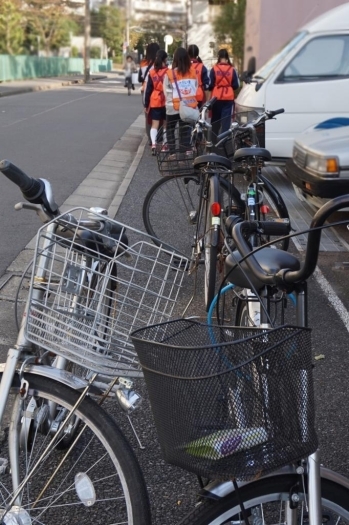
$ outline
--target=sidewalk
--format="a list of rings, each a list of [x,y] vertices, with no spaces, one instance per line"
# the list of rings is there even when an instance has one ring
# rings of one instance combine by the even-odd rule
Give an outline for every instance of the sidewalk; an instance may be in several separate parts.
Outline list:
[[[34,79],[29,79],[14,81],[0,82],[0,97],[2,97],[32,92],[53,89],[58,89],[62,87],[84,83],[84,79],[83,75],[76,74],[78,75],[70,75],[59,77],[40,78]],[[98,80],[108,78],[108,74],[91,74],[91,80]]]

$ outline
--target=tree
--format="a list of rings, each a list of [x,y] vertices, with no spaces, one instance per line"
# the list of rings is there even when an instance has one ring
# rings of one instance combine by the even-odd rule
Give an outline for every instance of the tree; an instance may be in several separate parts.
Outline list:
[[[245,20],[246,0],[237,0],[235,1],[229,1],[221,7],[221,11],[214,21],[214,29],[218,44],[224,46],[227,42],[231,43],[235,66],[241,71],[243,66],[244,46]]]
[[[71,15],[69,15],[68,7],[70,7],[70,2],[63,0],[27,0],[26,5],[26,13],[28,24],[28,33],[33,44],[37,46],[36,41],[39,36],[40,44],[47,54],[52,50],[56,50],[60,47],[68,45],[70,41],[70,32],[74,32],[77,27]]]
[[[24,24],[23,14],[20,10],[20,6],[18,0],[2,0],[0,3],[0,53],[9,54],[18,54],[22,52],[23,48],[22,48],[25,36],[24,31]]]
[[[100,37],[104,39],[108,48],[109,55],[112,56],[119,53],[124,40],[124,31],[125,25],[124,20],[119,9],[113,6],[104,5],[97,11],[92,12],[91,15],[92,36]]]

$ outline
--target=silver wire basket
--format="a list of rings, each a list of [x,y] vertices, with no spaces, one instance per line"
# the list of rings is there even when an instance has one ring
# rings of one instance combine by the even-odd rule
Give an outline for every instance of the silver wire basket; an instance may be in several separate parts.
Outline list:
[[[109,376],[119,375],[136,377],[142,374],[129,334],[136,329],[167,320],[176,313],[175,308],[186,271],[188,260],[167,245],[156,246],[152,242],[152,238],[142,232],[84,208],[76,208],[47,224],[38,231],[29,297],[30,305],[26,318],[25,331],[27,339],[40,347],[90,370]]]

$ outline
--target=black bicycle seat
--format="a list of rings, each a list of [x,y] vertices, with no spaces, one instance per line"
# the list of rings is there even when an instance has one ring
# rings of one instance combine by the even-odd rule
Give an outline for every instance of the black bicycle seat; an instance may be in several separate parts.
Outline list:
[[[234,161],[241,161],[249,157],[257,157],[262,158],[266,161],[270,161],[272,157],[270,153],[267,149],[263,148],[252,147],[250,148],[241,148],[236,151],[233,158]]]
[[[195,169],[201,169],[201,167],[205,166],[209,163],[221,164],[222,165],[226,168],[230,170],[232,169],[232,165],[230,160],[225,157],[215,154],[207,154],[198,157],[195,159],[193,164]]]
[[[300,269],[300,262],[296,257],[289,253],[282,250],[266,247],[255,253],[254,256],[259,264],[266,273],[271,274],[275,274],[284,269],[289,269],[293,271],[296,271]],[[251,288],[251,282],[257,290],[261,288],[265,285],[257,279],[250,271],[245,261],[241,263],[244,272],[242,272],[239,266],[236,266],[236,263],[241,260],[242,256],[236,249],[232,255],[228,255],[225,262],[225,270],[228,282],[243,288]]]

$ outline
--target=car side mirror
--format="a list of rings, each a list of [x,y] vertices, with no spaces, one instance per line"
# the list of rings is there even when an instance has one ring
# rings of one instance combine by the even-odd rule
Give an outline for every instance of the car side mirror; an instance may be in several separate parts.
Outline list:
[[[251,83],[252,78],[256,71],[256,61],[255,57],[251,57],[248,62],[247,70],[243,72],[240,76],[240,80],[246,83]]]
[[[256,70],[256,59],[255,57],[251,57],[248,62],[247,71],[248,75],[251,77],[255,74]]]

